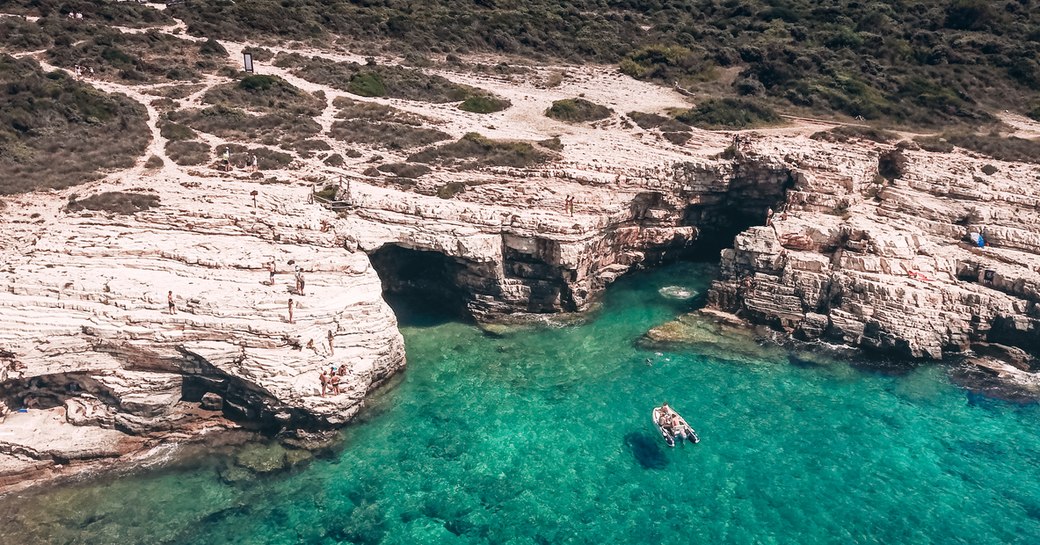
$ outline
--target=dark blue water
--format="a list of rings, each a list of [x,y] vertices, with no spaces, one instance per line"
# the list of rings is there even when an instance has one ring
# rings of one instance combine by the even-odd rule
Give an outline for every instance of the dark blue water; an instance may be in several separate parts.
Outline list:
[[[165,469],[0,500],[0,543],[177,543],[552,544],[736,543],[740,544],[885,543],[1040,544],[1040,439],[1037,408],[987,400],[971,403],[965,392],[950,383],[942,366],[922,366],[903,376],[867,372],[845,362],[793,366],[781,357],[739,363],[684,350],[655,354],[634,344],[646,330],[684,311],[691,302],[663,297],[659,289],[672,285],[704,291],[710,272],[693,264],[623,278],[609,292],[602,310],[586,325],[530,328],[494,338],[469,325],[412,317],[404,328],[410,366],[401,380],[372,400],[360,423],[346,430],[339,450],[286,472],[249,476],[226,453]],[[650,423],[650,409],[665,400],[680,411],[701,434],[700,445],[667,449]]]

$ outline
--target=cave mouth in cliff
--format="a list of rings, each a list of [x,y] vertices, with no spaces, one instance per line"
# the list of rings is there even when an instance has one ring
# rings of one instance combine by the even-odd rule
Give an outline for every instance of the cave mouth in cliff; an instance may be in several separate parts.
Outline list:
[[[449,321],[468,321],[472,319],[468,310],[468,292],[459,286],[459,276],[466,268],[453,258],[439,252],[413,249],[396,244],[387,244],[369,254],[370,260],[382,283],[383,297],[395,312],[399,322],[404,325],[432,325]]]
[[[710,209],[691,205],[685,211],[682,225],[695,226],[699,229],[698,239],[683,252],[683,259],[694,261],[717,262],[721,251],[733,247],[736,236],[752,227],[765,224],[768,206],[759,209],[749,210],[739,207],[721,207]]]

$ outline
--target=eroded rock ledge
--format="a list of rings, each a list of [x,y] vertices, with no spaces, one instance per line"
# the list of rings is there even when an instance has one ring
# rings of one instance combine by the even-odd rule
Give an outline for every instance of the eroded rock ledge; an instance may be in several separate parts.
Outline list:
[[[781,210],[765,225],[753,227],[737,236],[734,247],[722,253],[721,275],[710,291],[711,306],[784,331],[802,340],[823,339],[907,357],[936,359],[969,351],[978,343],[1000,343],[1036,352],[1040,345],[1040,168],[962,155],[936,157],[932,153],[872,145],[839,146],[778,153],[777,143],[768,139],[745,143],[744,154],[777,157],[791,169],[795,181]],[[903,171],[891,181],[878,176],[878,155],[899,153]],[[988,245],[980,249],[970,242],[970,233],[982,233]]]

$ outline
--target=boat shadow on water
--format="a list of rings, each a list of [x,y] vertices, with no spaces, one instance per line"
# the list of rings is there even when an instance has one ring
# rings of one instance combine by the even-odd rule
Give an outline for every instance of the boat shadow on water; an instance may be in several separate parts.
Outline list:
[[[645,432],[632,432],[625,435],[623,440],[625,446],[631,453],[642,468],[659,470],[667,467],[669,461],[662,446],[662,440],[656,435],[652,435]]]

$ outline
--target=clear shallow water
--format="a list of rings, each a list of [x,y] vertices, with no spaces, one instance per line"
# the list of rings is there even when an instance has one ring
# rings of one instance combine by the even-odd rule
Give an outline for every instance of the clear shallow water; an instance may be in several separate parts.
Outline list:
[[[225,485],[217,470],[226,460],[205,458],[179,468],[57,489],[44,494],[0,499],[0,543],[378,543],[391,544],[696,543],[967,543],[1040,543],[1040,436],[1036,432],[1038,408],[970,398],[936,366],[921,367],[905,376],[872,374],[842,363],[810,367],[771,362],[736,364],[682,351],[654,354],[632,344],[643,332],[681,312],[691,302],[662,297],[659,288],[677,285],[704,292],[708,274],[694,265],[683,265],[623,279],[613,287],[596,319],[584,325],[526,330],[495,339],[468,325],[419,319],[404,328],[410,366],[400,382],[373,400],[360,423],[346,430],[342,451],[289,472]],[[650,408],[666,400],[683,413],[703,438],[698,446],[665,448],[649,421]]]

